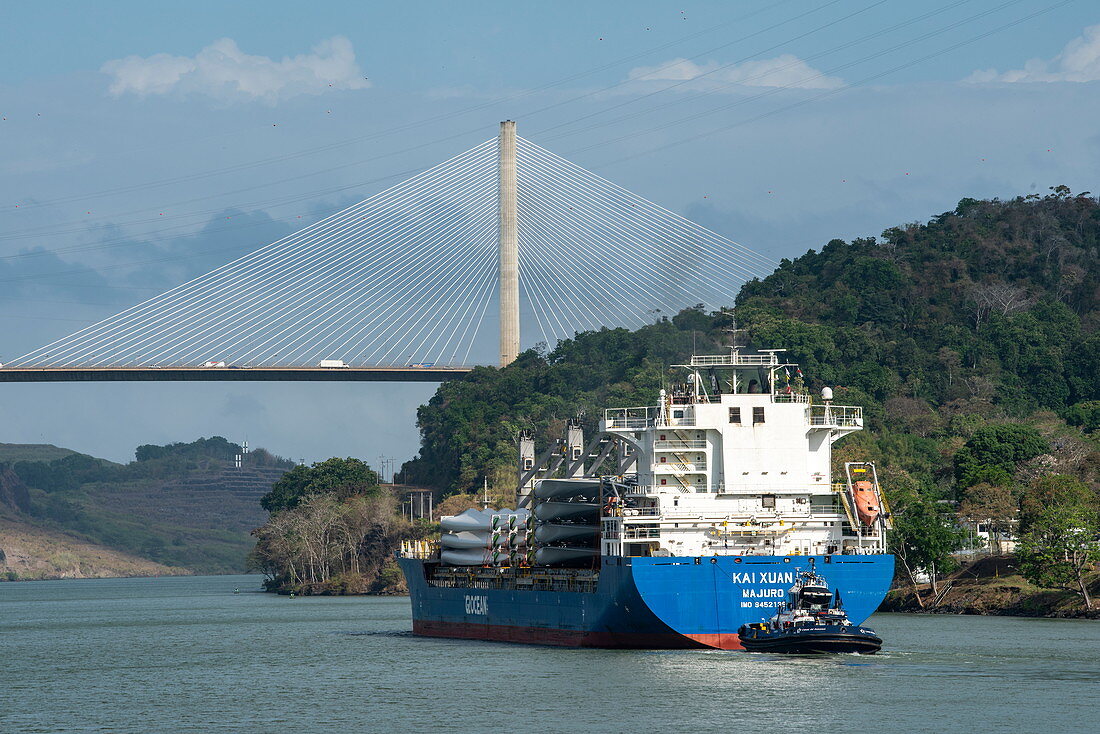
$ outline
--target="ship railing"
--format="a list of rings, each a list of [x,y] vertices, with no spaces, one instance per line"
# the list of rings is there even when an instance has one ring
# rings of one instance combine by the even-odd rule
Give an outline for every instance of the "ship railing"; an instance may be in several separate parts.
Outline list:
[[[863,407],[825,404],[823,405],[810,405],[808,418],[810,426],[843,427],[850,427],[861,428],[863,424]]]
[[[660,508],[656,507],[650,507],[632,508],[626,507],[621,510],[621,513],[624,518],[639,517],[658,517],[662,515]]]
[[[810,504],[810,514],[842,514],[842,510],[838,501],[830,504]]]
[[[722,399],[721,393],[712,395],[707,394],[693,395],[672,395],[669,402],[673,405],[687,405],[717,403],[721,403]]]
[[[710,485],[698,485],[689,483],[686,493],[704,493],[724,495],[753,495],[768,494],[787,495],[794,494],[827,495],[830,491],[839,493],[846,491],[845,484],[808,483],[775,484],[765,483],[736,483],[729,485],[722,483]],[[631,486],[629,494],[651,495],[684,490],[684,487],[670,483],[666,485],[640,484]],[[660,467],[676,466],[666,463],[654,465]]]
[[[646,419],[624,418],[610,418],[605,421],[605,429],[612,430],[618,429],[621,430],[637,430],[644,429],[652,425],[652,421]]]
[[[659,528],[631,528],[625,530],[622,536],[624,540],[653,539],[657,539],[661,536]]]
[[[703,449],[707,448],[707,441],[704,439],[696,440],[660,440],[654,441],[654,450],[684,450]]]
[[[793,392],[789,393],[779,392],[772,395],[772,401],[775,403],[809,403],[813,400],[811,395],[804,393]]]
[[[674,407],[662,418],[660,409],[650,406],[605,409],[604,427],[608,430],[640,430],[651,426],[688,427],[695,425],[694,411],[690,406]]]
[[[715,486],[709,487],[689,483],[685,485],[679,484],[675,484],[671,483],[664,485],[637,485],[631,488],[631,494],[650,495],[656,495],[665,492],[677,492],[681,494],[688,494],[709,493],[714,494],[721,493],[721,486]],[[663,466],[669,466],[665,464]]]
[[[718,366],[722,365],[737,366],[761,366],[778,365],[778,360],[774,354],[750,355],[728,354],[726,355],[692,355],[689,366]]]
[[[605,409],[605,424],[607,429],[643,429],[654,424],[658,414],[658,409],[650,406]]]

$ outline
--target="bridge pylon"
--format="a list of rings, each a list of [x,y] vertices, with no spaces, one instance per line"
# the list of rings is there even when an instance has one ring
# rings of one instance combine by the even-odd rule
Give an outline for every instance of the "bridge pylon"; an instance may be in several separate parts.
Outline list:
[[[499,181],[499,286],[500,326],[500,367],[505,367],[517,358],[520,346],[519,315],[519,262],[517,224],[516,122],[510,120],[501,122],[498,147],[499,153],[498,169]]]

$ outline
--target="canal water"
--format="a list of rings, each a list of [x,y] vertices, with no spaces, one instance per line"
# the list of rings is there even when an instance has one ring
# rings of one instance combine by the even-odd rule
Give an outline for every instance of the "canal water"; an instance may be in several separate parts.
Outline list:
[[[807,732],[835,734],[846,732],[1089,732],[1100,728],[1100,622],[980,617],[877,615],[869,621],[887,642],[883,653],[872,656],[789,657],[716,651],[627,651],[581,650],[412,637],[407,598],[290,598],[258,593],[258,576],[222,576],[0,583],[0,732],[524,732]]]

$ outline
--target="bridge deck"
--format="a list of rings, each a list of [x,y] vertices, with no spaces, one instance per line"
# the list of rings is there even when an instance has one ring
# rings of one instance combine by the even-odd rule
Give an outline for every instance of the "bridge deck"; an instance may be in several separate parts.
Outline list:
[[[125,367],[89,368],[48,367],[40,368],[3,367],[0,371],[0,382],[108,382],[131,381],[375,381],[440,382],[461,377],[470,372],[473,367],[361,367],[339,368],[295,367],[212,368],[198,367],[136,368]]]

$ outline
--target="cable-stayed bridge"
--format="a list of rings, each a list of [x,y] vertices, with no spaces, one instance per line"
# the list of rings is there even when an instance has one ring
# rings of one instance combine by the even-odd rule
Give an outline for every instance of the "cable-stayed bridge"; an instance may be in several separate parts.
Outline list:
[[[700,304],[712,309],[731,304],[742,282],[771,272],[771,260],[618,186],[516,135],[514,122],[504,122],[499,135],[367,199],[166,292],[6,363],[0,370],[0,382],[153,380],[368,380],[439,381],[469,372],[477,344],[486,344],[486,321],[499,325],[499,365],[509,364],[521,349],[520,315],[530,315],[523,327],[529,340],[552,344],[579,331],[607,326],[641,326],[661,314]]]

